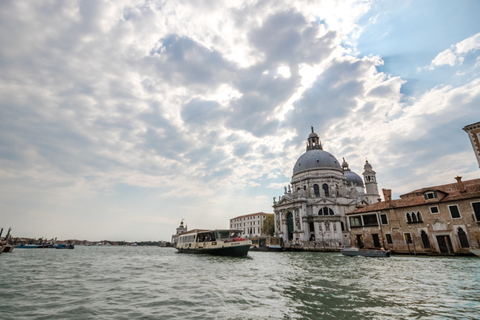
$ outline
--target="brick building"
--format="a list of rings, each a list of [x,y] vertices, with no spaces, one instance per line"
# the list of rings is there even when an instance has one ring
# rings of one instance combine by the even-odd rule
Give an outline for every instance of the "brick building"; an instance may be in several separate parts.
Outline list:
[[[469,248],[480,248],[480,179],[462,181],[460,177],[456,177],[457,182],[448,184],[420,189],[401,195],[400,199],[392,200],[391,195],[391,190],[383,189],[384,200],[370,205],[359,207],[354,211],[347,214],[351,243],[359,247],[372,248],[384,248],[399,253],[444,254],[469,254]]]

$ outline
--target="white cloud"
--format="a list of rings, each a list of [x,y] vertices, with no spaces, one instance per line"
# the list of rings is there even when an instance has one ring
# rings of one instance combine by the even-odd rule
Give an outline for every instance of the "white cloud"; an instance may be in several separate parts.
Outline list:
[[[467,54],[474,52],[480,49],[480,33],[478,33],[454,45],[442,52],[438,54],[430,64],[429,69],[432,70],[440,66],[445,65],[450,65],[451,67],[462,64]]]
[[[108,1],[92,2],[76,1],[33,4],[21,1],[0,1],[0,20],[6,28],[0,29],[0,97],[0,210],[7,213],[5,223],[17,225],[19,235],[33,233],[41,215],[63,222],[43,225],[44,234],[66,237],[87,230],[90,218],[98,221],[98,228],[90,228],[86,237],[104,238],[102,224],[116,219],[107,236],[120,237],[132,225],[131,234],[142,234],[142,222],[163,224],[157,233],[149,227],[148,239],[168,239],[181,218],[186,218],[191,228],[202,221],[202,227],[223,227],[232,216],[271,209],[272,193],[281,193],[296,160],[304,151],[304,141],[312,125],[320,133],[326,149],[338,157],[345,156],[353,169],[360,171],[366,156],[386,177],[406,176],[390,168],[427,158],[421,154],[405,160],[398,150],[408,151],[407,145],[421,134],[429,137],[452,118],[461,123],[471,113],[478,98],[478,81],[461,86],[437,87],[415,101],[400,94],[404,79],[376,71],[384,63],[380,56],[353,57],[342,43],[355,40],[361,30],[358,21],[369,9],[371,2],[347,0],[334,2],[291,1],[179,2]],[[477,48],[474,40],[457,44],[444,59],[447,64]],[[438,157],[439,144],[425,143],[424,154],[436,154],[435,169],[452,157]],[[23,221],[22,216],[35,217],[32,223]],[[402,186],[410,185],[400,178]]]

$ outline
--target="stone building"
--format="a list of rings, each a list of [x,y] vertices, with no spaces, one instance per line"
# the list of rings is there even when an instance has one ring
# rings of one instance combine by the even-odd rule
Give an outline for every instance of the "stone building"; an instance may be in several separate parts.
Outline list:
[[[476,158],[479,165],[480,167],[480,122],[479,122],[466,126],[462,129],[467,132],[468,135],[472,145]]]
[[[300,156],[293,168],[291,183],[285,188],[284,195],[279,197],[278,202],[274,197],[273,202],[275,225],[275,236],[281,237],[287,247],[293,245],[303,247],[320,246],[324,249],[333,250],[349,244],[350,237],[347,228],[346,213],[355,210],[356,206],[361,204],[366,205],[375,202],[379,197],[375,171],[367,161],[364,167],[364,181],[355,173],[350,170],[348,164],[344,159],[342,164],[331,154],[325,151],[318,136],[314,131],[312,126],[312,131],[307,140],[306,152]]]
[[[351,241],[354,246],[369,248],[378,248],[382,247],[398,253],[445,254],[468,254],[470,247],[480,247],[480,179],[471,180],[462,182],[461,177],[456,177],[457,182],[448,184],[420,189],[401,195],[399,199],[393,200],[391,196],[391,190],[383,189],[384,201],[365,206],[347,214],[348,218],[348,228],[351,233]]]
[[[179,235],[184,233],[187,232],[187,228],[186,224],[184,227],[184,222],[182,218],[180,225],[176,229],[176,234],[172,235],[171,244],[174,245],[177,243],[178,237]]]
[[[242,235],[248,237],[257,237],[266,236],[262,232],[263,222],[267,216],[271,215],[273,214],[269,214],[262,212],[257,212],[259,213],[254,213],[240,216],[230,219],[230,228],[232,229],[243,230]]]

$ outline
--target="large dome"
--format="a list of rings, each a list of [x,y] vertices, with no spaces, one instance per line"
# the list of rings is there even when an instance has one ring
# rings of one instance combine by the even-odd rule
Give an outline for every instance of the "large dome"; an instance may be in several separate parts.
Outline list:
[[[352,182],[358,187],[364,187],[363,181],[360,176],[353,172],[349,170],[347,171],[345,171],[344,174],[346,178],[348,183]]]
[[[300,157],[297,161],[294,167],[293,171],[293,175],[301,172],[310,170],[315,169],[320,169],[335,170],[340,172],[344,172],[343,171],[341,166],[335,157],[331,154],[327,152],[320,149],[316,149],[312,150],[309,150]]]

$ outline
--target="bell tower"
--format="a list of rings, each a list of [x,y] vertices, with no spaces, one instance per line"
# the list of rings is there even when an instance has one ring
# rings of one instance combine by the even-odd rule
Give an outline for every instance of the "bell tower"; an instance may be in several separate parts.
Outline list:
[[[375,203],[380,196],[379,197],[378,191],[378,187],[376,177],[376,173],[372,168],[371,164],[368,163],[367,159],[366,162],[364,166],[364,171],[363,173],[366,192],[365,196],[368,198],[370,204]]]

